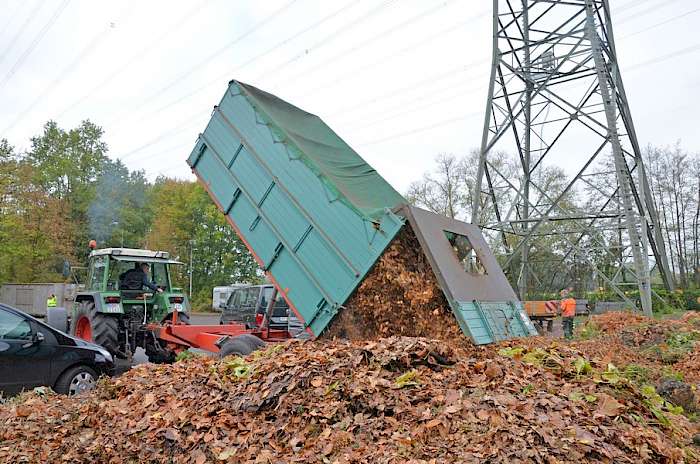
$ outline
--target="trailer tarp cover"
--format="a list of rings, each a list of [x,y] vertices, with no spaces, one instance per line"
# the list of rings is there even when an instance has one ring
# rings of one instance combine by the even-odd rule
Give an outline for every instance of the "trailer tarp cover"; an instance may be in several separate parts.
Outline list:
[[[276,138],[286,141],[290,156],[301,159],[314,173],[322,178],[328,189],[363,216],[375,219],[381,216],[386,208],[393,208],[407,201],[367,163],[319,117],[298,108],[268,93],[246,84],[232,80],[232,91],[237,86],[240,92],[265,120]]]

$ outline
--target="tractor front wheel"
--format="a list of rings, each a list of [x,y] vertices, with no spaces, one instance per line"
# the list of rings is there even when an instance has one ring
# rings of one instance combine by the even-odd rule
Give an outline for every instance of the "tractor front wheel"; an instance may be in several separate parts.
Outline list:
[[[96,312],[94,303],[90,301],[82,301],[78,303],[71,322],[71,334],[82,339],[95,343],[102,346],[113,354],[117,354],[119,350],[118,331],[118,323],[117,318]]]

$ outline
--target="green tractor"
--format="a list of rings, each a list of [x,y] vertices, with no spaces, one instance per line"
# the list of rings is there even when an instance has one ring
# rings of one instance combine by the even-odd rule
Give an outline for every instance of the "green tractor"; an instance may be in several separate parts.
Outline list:
[[[137,347],[143,347],[151,360],[169,361],[170,354],[155,337],[147,324],[165,324],[175,321],[179,324],[189,324],[189,301],[181,289],[172,287],[170,266],[184,264],[170,259],[168,252],[121,248],[107,248],[92,251],[89,258],[88,276],[84,291],[79,292],[76,296],[70,320],[70,333],[78,337],[99,344],[121,359],[129,359]]]

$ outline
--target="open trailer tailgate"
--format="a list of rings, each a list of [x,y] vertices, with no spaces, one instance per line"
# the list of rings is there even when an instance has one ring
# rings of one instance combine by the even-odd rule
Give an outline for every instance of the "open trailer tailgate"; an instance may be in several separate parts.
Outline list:
[[[406,217],[420,244],[463,332],[471,337],[477,345],[537,334],[536,329],[528,317],[522,304],[518,299],[478,227],[412,206],[406,206],[399,213]]]

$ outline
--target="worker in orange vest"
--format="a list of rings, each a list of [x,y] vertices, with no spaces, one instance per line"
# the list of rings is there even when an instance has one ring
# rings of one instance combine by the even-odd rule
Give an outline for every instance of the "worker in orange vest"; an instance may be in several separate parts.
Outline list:
[[[576,302],[570,293],[569,288],[561,291],[560,295],[561,295],[560,307],[562,319],[562,325],[565,338],[570,340],[573,336],[574,320],[576,313]]]

